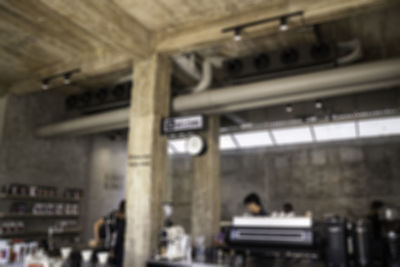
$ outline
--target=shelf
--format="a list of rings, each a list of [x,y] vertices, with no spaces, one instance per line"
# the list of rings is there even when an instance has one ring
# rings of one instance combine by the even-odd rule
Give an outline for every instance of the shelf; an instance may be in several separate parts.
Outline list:
[[[80,202],[80,200],[74,199],[65,198],[57,197],[41,197],[21,196],[16,196],[4,194],[0,194],[0,199],[10,200],[25,201],[47,202],[59,202],[76,203]]]
[[[31,232],[24,232],[8,234],[4,234],[0,235],[0,238],[15,238],[34,237],[48,237],[48,232],[42,231],[33,231]],[[72,235],[71,236],[75,235],[79,235],[81,232],[80,228],[75,230],[69,230],[62,232],[57,232],[53,233],[53,236]]]
[[[20,214],[4,213],[0,213],[0,219],[66,219],[70,218],[77,219],[79,218],[79,215],[44,215],[24,214]]]

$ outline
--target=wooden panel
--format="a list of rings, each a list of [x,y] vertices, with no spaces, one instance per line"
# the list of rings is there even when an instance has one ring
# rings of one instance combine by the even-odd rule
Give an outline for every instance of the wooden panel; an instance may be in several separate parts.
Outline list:
[[[149,54],[152,46],[152,40],[150,32],[137,22],[134,18],[130,16],[122,9],[109,0],[61,0],[57,1],[51,0],[40,0],[39,2],[44,4],[53,9],[53,11],[66,17],[81,27],[94,34],[105,43],[121,51],[129,53],[133,57],[139,58]]]
[[[17,13],[3,7],[0,7],[1,26],[1,30],[7,38],[2,38],[1,43],[3,45],[15,49],[26,50],[26,53],[31,53],[45,59],[51,57],[53,58],[64,54],[77,55],[77,51],[67,44],[69,42],[64,42],[64,38],[56,36],[51,36],[43,32],[42,29],[30,21],[21,17]]]
[[[217,19],[228,16],[237,15],[241,12],[249,10],[260,6],[264,7],[271,6],[288,2],[287,0],[232,0],[199,0],[195,1],[181,0],[159,0],[155,1],[141,0],[113,0],[129,12],[132,16],[136,18],[146,27],[152,30],[160,30],[168,28],[182,27],[183,25],[188,26],[193,26],[197,24],[202,24],[208,21]]]
[[[24,28],[28,29],[32,34],[37,32],[45,34],[57,39],[60,42],[77,51],[86,51],[105,44],[97,39],[96,35],[75,24],[67,18],[60,16],[51,9],[35,0],[16,1],[10,0],[2,0],[1,5],[6,8],[8,13],[12,13],[13,15],[18,17],[18,19],[27,23],[28,24]]]
[[[180,29],[176,29],[174,34],[167,30],[158,35],[158,40],[157,51],[184,51],[197,49],[226,41],[232,38],[233,33],[221,33],[222,28],[231,27],[243,23],[251,22],[260,19],[277,16],[295,11],[304,10],[304,15],[300,18],[294,18],[290,20],[291,25],[295,27],[317,23],[322,23],[361,13],[373,9],[385,7],[389,5],[399,3],[395,0],[350,0],[322,1],[299,0],[295,1],[288,1],[285,5],[262,8],[247,12],[243,12],[237,16],[233,16],[193,27],[187,27]],[[250,37],[261,36],[265,36],[278,31],[278,23],[272,23],[257,27],[247,28],[244,34]]]
[[[15,93],[24,93],[41,90],[41,79],[47,77],[77,68],[78,67],[81,71],[73,75],[72,80],[75,83],[95,78],[97,76],[106,75],[109,73],[122,71],[128,69],[132,66],[132,59],[123,54],[107,53],[103,53],[99,54],[88,54],[78,58],[73,58],[68,61],[55,64],[37,70],[30,75],[34,78],[22,79],[8,88]],[[53,80],[49,83],[51,88],[58,88],[63,86],[63,80],[61,76],[59,79]]]

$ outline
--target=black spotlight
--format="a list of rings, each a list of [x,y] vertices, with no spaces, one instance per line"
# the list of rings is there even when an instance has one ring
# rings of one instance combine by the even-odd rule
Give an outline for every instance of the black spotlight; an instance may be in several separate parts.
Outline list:
[[[45,79],[43,80],[42,81],[42,89],[44,90],[48,90],[49,88],[49,84],[50,80],[49,79]]]
[[[323,107],[323,102],[320,100],[316,100],[315,103],[315,108],[318,109],[322,109]]]
[[[288,113],[292,113],[293,112],[293,108],[292,104],[288,104],[287,106],[286,104],[285,111]]]
[[[279,26],[280,31],[287,31],[289,28],[287,21],[287,17],[283,17],[281,18],[280,19],[280,28]]]
[[[241,30],[242,32],[241,28],[236,28],[234,31],[234,41],[238,42],[242,40]]]

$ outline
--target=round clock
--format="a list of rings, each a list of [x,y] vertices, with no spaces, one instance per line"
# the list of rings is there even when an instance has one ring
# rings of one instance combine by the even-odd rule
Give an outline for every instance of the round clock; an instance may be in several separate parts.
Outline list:
[[[187,142],[187,148],[190,155],[195,156],[200,155],[204,153],[206,149],[206,145],[205,141],[201,137],[197,135],[194,135],[190,137]]]

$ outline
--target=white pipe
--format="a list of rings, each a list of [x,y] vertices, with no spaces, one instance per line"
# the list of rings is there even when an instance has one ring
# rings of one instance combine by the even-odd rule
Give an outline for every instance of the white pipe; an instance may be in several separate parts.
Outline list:
[[[385,88],[400,85],[400,59],[395,59],[363,64],[307,74],[300,75],[227,88],[218,90],[214,90],[178,97],[173,100],[173,111],[181,113],[197,112],[202,113],[220,113],[267,106],[271,105],[332,96]],[[53,124],[39,128],[37,134],[42,137],[66,134],[85,134],[110,130],[127,128],[129,124],[129,108],[122,109]]]
[[[400,77],[400,59],[395,59],[362,64],[318,72],[287,77],[249,84],[229,87],[224,89],[208,91],[196,94],[180,96],[174,99],[173,104],[173,111],[182,113],[186,112],[219,108],[223,106],[254,101],[292,94],[316,90],[320,91],[360,84],[365,84],[385,80],[391,80]]]
[[[206,90],[211,86],[213,75],[213,65],[220,66],[218,67],[222,66],[222,58],[207,58],[203,61],[202,68],[202,77],[199,82],[194,88],[193,88],[189,90],[193,93],[198,93],[202,92]]]
[[[219,108],[206,110],[201,113],[208,114],[214,114],[231,112],[251,109],[282,104],[292,103],[292,102],[329,97],[340,95],[353,94],[353,93],[364,92],[373,90],[384,89],[396,86],[400,86],[400,78],[397,79],[380,81],[376,82],[337,88],[331,88],[330,90],[322,91],[313,91],[295,94],[273,98],[262,100],[250,102],[236,104],[224,106]]]
[[[192,79],[196,80],[200,80],[201,76],[196,66],[195,61],[195,55],[193,54],[191,54],[187,56],[182,55],[178,55],[173,57],[174,62],[177,64],[180,69],[189,75]]]
[[[363,52],[362,54],[362,49],[361,42],[357,39],[347,42],[343,42],[338,44],[338,49],[343,49],[349,50],[353,51],[348,54],[337,59],[337,61],[336,61],[338,65],[343,65],[347,64],[352,63],[362,58]]]
[[[206,60],[204,60],[202,66],[202,77],[198,84],[192,89],[190,91],[193,93],[198,93],[204,91],[210,87],[212,80],[212,65],[210,61]]]
[[[37,135],[41,137],[46,137],[60,135],[73,135],[77,133],[82,133],[87,134],[96,132],[100,132],[124,128],[127,128],[129,121],[129,108],[123,108],[117,110],[106,112],[99,114],[82,117],[65,121],[44,126],[38,129]]]

